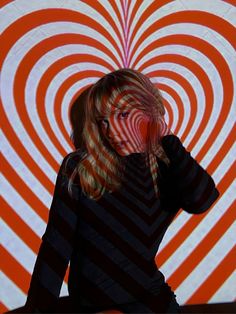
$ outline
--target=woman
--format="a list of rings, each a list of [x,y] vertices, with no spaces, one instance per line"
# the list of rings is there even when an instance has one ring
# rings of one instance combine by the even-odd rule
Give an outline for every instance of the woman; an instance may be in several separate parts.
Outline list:
[[[164,109],[160,93],[148,78],[134,70],[122,69],[106,75],[82,94],[76,102],[72,112],[72,123],[74,131],[72,137],[76,150],[63,160],[57,179],[47,227],[43,237],[33,274],[25,308],[29,311],[53,311],[59,296],[62,283],[69,260],[70,270],[68,284],[69,296],[73,312],[92,313],[112,309],[116,309],[124,313],[179,313],[179,306],[173,293],[155,263],[155,256],[161,241],[169,225],[180,208],[188,212],[197,214],[206,211],[217,198],[219,194],[211,177],[191,156],[185,149],[178,138],[171,133],[164,121]],[[79,115],[76,108],[80,108]]]

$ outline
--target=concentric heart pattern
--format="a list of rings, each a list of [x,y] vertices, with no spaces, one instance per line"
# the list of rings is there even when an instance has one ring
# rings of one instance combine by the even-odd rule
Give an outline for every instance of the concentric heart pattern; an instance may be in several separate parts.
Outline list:
[[[36,256],[46,225],[56,177],[62,158],[73,149],[70,139],[71,128],[69,114],[71,104],[83,88],[95,82],[105,74],[118,68],[129,67],[146,74],[161,90],[165,103],[167,124],[204,168],[212,175],[220,193],[220,197],[208,212],[202,215],[190,215],[183,211],[179,212],[165,236],[156,261],[175,293],[180,304],[227,302],[235,300],[235,227],[235,205],[234,201],[236,188],[234,180],[236,151],[234,146],[235,126],[236,40],[236,1],[204,0],[178,1],[160,0],[100,0],[39,0],[2,0],[0,15],[1,46],[0,51],[1,75],[1,117],[2,123],[1,144],[3,153],[1,182],[2,202],[1,239],[2,243],[1,256],[2,269],[1,276],[1,310],[13,309],[24,304]],[[67,275],[62,287],[61,295],[67,295]]]

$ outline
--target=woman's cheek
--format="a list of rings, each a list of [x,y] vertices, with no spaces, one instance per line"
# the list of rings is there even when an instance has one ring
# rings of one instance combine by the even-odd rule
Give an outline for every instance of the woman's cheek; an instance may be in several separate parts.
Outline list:
[[[147,135],[148,126],[149,122],[147,119],[143,119],[140,123],[140,128],[139,126],[140,134],[141,136],[143,141],[146,141]]]

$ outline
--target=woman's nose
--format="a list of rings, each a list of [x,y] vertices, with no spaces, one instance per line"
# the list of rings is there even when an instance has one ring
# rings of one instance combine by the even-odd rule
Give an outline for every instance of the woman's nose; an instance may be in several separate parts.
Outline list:
[[[107,139],[111,139],[114,138],[115,134],[115,129],[113,125],[108,120],[104,121],[106,122],[106,127],[105,125],[106,130],[105,128],[106,136],[109,138]]]

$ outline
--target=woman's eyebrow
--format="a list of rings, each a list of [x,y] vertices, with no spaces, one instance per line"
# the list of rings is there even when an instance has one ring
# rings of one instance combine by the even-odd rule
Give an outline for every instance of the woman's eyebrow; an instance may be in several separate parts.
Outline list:
[[[128,109],[124,108],[118,108],[114,109],[113,111],[111,111],[106,115],[101,115],[97,116],[97,119],[103,119],[109,116],[109,114],[118,113],[119,112],[123,112],[130,111],[130,109],[126,108]]]
[[[124,112],[132,110],[131,109],[127,107],[122,107],[124,108],[118,108],[113,111],[111,111],[111,113],[118,112]]]

